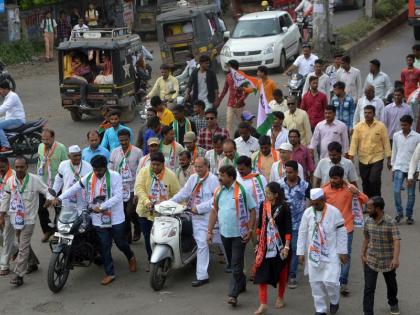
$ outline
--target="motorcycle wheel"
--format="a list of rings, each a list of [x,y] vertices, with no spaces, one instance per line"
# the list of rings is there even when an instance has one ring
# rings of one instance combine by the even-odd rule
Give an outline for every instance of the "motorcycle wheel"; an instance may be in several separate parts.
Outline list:
[[[6,80],[8,81],[10,85],[10,89],[13,91],[17,90],[16,89],[16,84],[13,78],[11,77],[10,77]]]
[[[19,138],[14,141],[10,143],[13,150],[13,155],[23,155],[27,159],[29,163],[33,163],[37,162],[38,156],[38,147],[42,142],[42,138],[41,134],[37,132],[34,132]]]
[[[164,286],[167,277],[167,273],[169,269],[169,258],[167,258],[159,262],[151,264],[150,280],[150,284],[153,290],[156,291],[160,291]]]
[[[48,287],[52,292],[57,293],[62,290],[67,280],[69,274],[69,270],[66,265],[66,255],[63,251],[58,253],[53,253],[50,259],[48,270]]]
[[[78,122],[76,121],[81,121],[82,119],[83,114],[82,114],[80,110],[76,109],[72,109],[74,110],[70,110],[71,117],[73,121]]]

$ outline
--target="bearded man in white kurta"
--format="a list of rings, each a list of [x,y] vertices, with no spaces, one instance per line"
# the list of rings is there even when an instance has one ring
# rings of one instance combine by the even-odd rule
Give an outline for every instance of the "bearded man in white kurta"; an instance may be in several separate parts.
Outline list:
[[[339,280],[341,269],[341,265],[347,262],[347,233],[344,224],[344,219],[338,209],[326,203],[323,191],[322,189],[317,188],[310,191],[311,206],[305,210],[299,229],[299,233],[297,245],[297,254],[301,263],[305,262],[305,255],[307,258],[305,269],[305,274],[308,274],[316,311],[315,315],[327,315],[327,309],[326,298],[328,297],[330,301],[330,314],[336,314],[339,308],[340,284]]]
[[[209,161],[199,156],[195,161],[194,166],[196,173],[191,175],[184,186],[171,200],[178,203],[186,201],[193,214],[192,220],[193,226],[193,235],[198,247],[197,255],[196,272],[197,280],[192,282],[192,287],[197,287],[202,285],[208,283],[208,273],[207,271],[209,263],[209,247],[207,241],[207,230],[209,218],[213,203],[213,193],[219,185],[218,177],[211,173]]]

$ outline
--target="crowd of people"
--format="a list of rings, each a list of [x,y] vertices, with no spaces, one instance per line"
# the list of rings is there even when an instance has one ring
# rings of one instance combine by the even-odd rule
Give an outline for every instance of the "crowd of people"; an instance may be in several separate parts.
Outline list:
[[[30,244],[38,214],[43,234],[42,242],[48,242],[55,229],[55,219],[49,217],[51,212],[58,214],[60,205],[71,205],[80,209],[88,204],[92,209],[92,223],[98,237],[105,273],[102,284],[107,285],[114,281],[116,275],[111,252],[112,240],[127,259],[129,271],[137,271],[136,253],[131,250],[130,243],[138,241],[142,234],[148,259],[153,255],[150,239],[154,218],[153,206],[165,200],[186,203],[192,214],[193,236],[198,246],[195,287],[209,283],[210,244],[217,243],[226,258],[226,271],[231,273],[227,303],[237,306],[239,295],[246,290],[247,278],[244,272],[245,251],[248,243],[255,247],[255,255],[248,276],[258,285],[260,305],[254,314],[263,314],[268,310],[267,285],[278,287],[275,308],[285,308],[285,288],[294,289],[298,286],[298,263],[304,264],[309,277],[316,315],[337,314],[340,295],[349,296],[349,274],[355,228],[363,228],[364,238],[361,255],[365,276],[363,307],[364,315],[373,315],[375,289],[378,273],[383,273],[387,287],[387,296],[391,314],[399,314],[396,274],[399,263],[400,237],[398,227],[405,216],[407,224],[412,225],[418,162],[420,158],[420,135],[416,132],[418,107],[406,104],[411,94],[418,88],[420,80],[420,46],[413,47],[415,55],[407,55],[407,68],[403,69],[400,82],[392,85],[388,76],[380,70],[380,60],[371,60],[369,73],[363,85],[359,69],[352,67],[350,57],[337,55],[334,64],[324,73],[324,62],[312,54],[310,46],[304,46],[302,56],[297,59],[291,69],[307,76],[302,101],[294,96],[284,97],[264,66],[258,68],[257,90],[263,89],[272,113],[272,126],[265,135],[253,126],[254,115],[244,109],[250,90],[236,86],[230,70],[223,89],[219,94],[217,78],[209,68],[209,57],[200,56],[199,67],[191,72],[187,93],[193,103],[194,115],[189,118],[183,106],[167,107],[167,79],[175,82],[163,66],[161,76],[149,96],[151,105],[147,113],[147,123],[139,130],[136,144],[134,131],[120,122],[120,111],[105,109],[103,122],[98,130],[91,130],[87,135],[88,146],[82,149],[77,144],[68,147],[57,141],[53,129],[44,129],[38,152],[37,174],[28,173],[28,163],[24,157],[17,157],[12,165],[6,157],[0,157],[1,192],[0,225],[3,231],[0,275],[9,275],[10,261],[16,261],[11,285],[23,285],[24,275],[36,271],[39,263]],[[392,171],[394,200],[395,220],[385,213],[385,203],[381,195],[381,182],[384,164]],[[15,108],[22,108],[19,97],[5,85],[0,83],[0,93],[7,98],[0,108],[10,119],[17,118]],[[227,129],[219,125],[218,107],[229,92]],[[407,207],[402,205],[401,194],[405,190],[408,195]],[[232,59],[227,66],[238,71],[239,63]],[[358,187],[357,160],[362,187]],[[234,115],[241,120],[233,124]]]

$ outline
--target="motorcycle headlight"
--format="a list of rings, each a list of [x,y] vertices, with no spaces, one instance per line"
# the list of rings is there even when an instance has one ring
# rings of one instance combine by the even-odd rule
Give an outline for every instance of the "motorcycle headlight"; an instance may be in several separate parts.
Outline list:
[[[231,57],[232,55],[232,53],[229,47],[228,46],[224,46],[221,51],[221,55],[228,57]]]
[[[273,54],[274,52],[274,43],[269,44],[265,49],[264,48],[263,54]]]
[[[57,228],[58,232],[62,233],[63,234],[68,234],[70,232],[71,228],[71,224],[69,224],[61,223],[59,220],[57,223]]]

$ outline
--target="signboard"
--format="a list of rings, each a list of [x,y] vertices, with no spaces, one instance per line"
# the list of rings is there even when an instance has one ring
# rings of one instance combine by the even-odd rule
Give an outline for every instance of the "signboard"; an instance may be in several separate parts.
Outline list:
[[[0,0],[0,13],[4,13],[5,11],[5,0]]]

